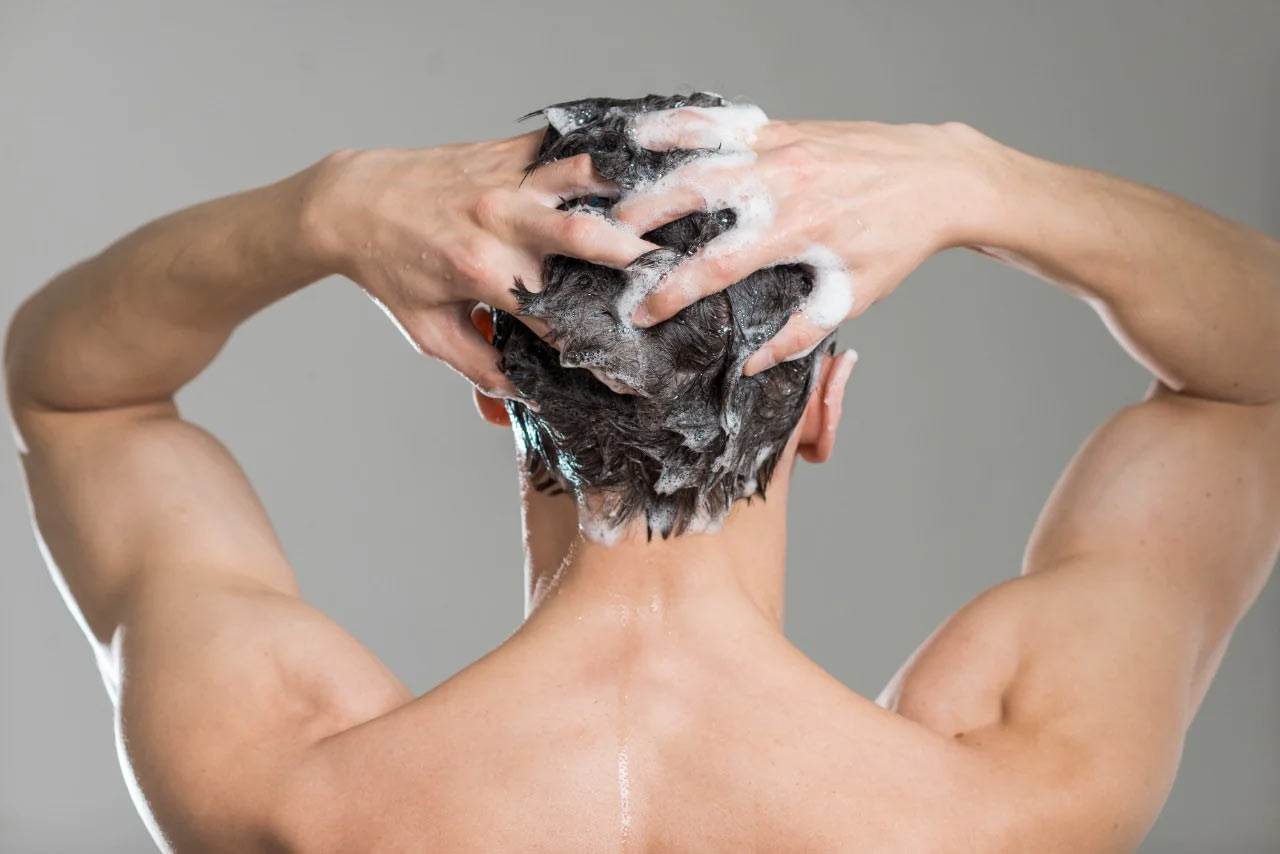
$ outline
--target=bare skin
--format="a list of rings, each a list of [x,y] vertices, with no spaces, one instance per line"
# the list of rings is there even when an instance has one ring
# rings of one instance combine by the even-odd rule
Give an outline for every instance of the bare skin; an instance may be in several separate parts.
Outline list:
[[[9,395],[38,528],[54,575],[93,647],[117,710],[126,782],[160,846],[181,851],[639,851],[1096,852],[1133,850],[1157,814],[1175,774],[1182,740],[1237,623],[1267,580],[1280,540],[1280,245],[1153,189],[1015,154],[969,129],[776,122],[760,134],[775,149],[822,137],[768,179],[808,212],[788,228],[819,227],[833,245],[848,200],[802,192],[820,171],[855,195],[871,150],[899,151],[856,208],[879,253],[895,257],[872,294],[887,294],[923,257],[948,245],[969,245],[1058,281],[1096,304],[1118,336],[1159,378],[1150,396],[1104,423],[1068,467],[1034,531],[1021,574],[975,599],[926,641],[875,702],[852,693],[789,644],[781,631],[787,486],[797,455],[819,463],[831,453],[851,357],[828,362],[765,502],[739,504],[721,532],[649,544],[635,532],[610,550],[580,538],[571,500],[524,491],[528,620],[494,652],[419,698],[334,622],[306,604],[252,487],[224,447],[178,414],[172,395],[206,366],[238,323],[267,304],[331,272],[346,272],[381,302],[421,350],[448,362],[492,393],[506,393],[479,325],[466,322],[476,301],[503,303],[511,275],[535,275],[539,253],[568,251],[620,267],[647,247],[597,219],[547,217],[557,194],[605,190],[580,162],[517,189],[533,138],[417,152],[343,153],[280,183],[165,217],[58,277],[19,309],[5,346]],[[477,394],[481,415],[504,424],[501,402]]]

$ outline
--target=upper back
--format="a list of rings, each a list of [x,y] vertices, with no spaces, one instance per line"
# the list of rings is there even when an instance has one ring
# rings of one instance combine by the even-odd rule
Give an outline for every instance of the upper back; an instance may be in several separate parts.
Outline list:
[[[948,850],[936,844],[963,824],[972,833],[974,766],[955,744],[850,692],[779,638],[750,638],[733,652],[676,641],[614,655],[565,657],[556,643],[518,635],[513,641],[431,692],[383,717],[327,740],[302,765],[292,828],[299,850],[596,851],[863,851]],[[959,802],[968,781],[969,802]]]

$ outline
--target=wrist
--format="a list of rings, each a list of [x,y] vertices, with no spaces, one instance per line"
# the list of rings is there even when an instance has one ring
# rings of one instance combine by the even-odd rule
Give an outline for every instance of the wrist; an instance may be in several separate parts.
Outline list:
[[[1026,220],[1028,190],[1036,186],[1035,172],[1048,164],[1001,143],[966,125],[949,123],[939,128],[949,139],[954,155],[950,160],[951,170],[949,178],[940,182],[951,203],[942,206],[945,212],[940,230],[942,247],[1008,247],[1015,239],[1015,229]]]
[[[344,240],[347,231],[341,223],[342,205],[335,200],[338,178],[356,152],[348,150],[341,150],[328,155],[316,163],[286,180],[294,185],[289,190],[297,205],[294,210],[296,243],[302,263],[310,265],[320,272],[317,278],[346,272],[348,252]]]

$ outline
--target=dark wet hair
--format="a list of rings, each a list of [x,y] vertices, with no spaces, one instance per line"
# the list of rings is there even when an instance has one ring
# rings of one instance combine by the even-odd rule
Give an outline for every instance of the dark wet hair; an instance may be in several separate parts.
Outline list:
[[[533,294],[517,281],[515,291],[523,313],[548,322],[552,347],[507,313],[494,309],[494,343],[501,352],[500,366],[522,395],[537,404],[537,411],[514,400],[507,405],[535,487],[591,497],[593,510],[605,525],[622,525],[643,514],[650,534],[673,535],[722,519],[736,499],[764,494],[787,441],[804,410],[815,380],[817,354],[832,344],[748,378],[741,375],[746,359],[799,309],[814,286],[808,268],[787,264],[762,270],[649,329],[637,329],[618,315],[618,300],[633,275],[664,271],[735,225],[733,210],[696,212],[643,235],[661,248],[640,257],[624,272],[563,256],[546,258],[541,291]],[[651,151],[638,146],[633,129],[637,115],[669,108],[727,106],[721,97],[699,92],[688,96],[650,96],[631,100],[596,98],[558,104],[529,115],[550,114],[551,121],[532,168],[586,152],[600,173],[627,192],[711,151],[700,150]],[[614,199],[589,197],[565,201],[561,208],[575,215],[606,215]],[[598,378],[592,369],[638,393],[617,393]]]

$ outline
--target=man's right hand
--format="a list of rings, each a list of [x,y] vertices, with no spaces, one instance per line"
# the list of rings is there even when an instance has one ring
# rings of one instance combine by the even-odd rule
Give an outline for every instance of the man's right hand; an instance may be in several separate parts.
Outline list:
[[[540,290],[543,258],[550,254],[567,255],[619,269],[655,246],[601,217],[584,212],[569,213],[556,209],[563,201],[587,195],[617,196],[618,189],[598,175],[586,154],[539,168],[526,178],[525,169],[534,159],[542,130],[510,139],[427,148],[337,152],[308,171],[305,229],[323,263],[357,282],[387,313],[420,352],[446,362],[490,396],[515,396],[515,390],[497,367],[496,351],[470,324],[470,311],[479,301],[513,312],[518,308],[511,288],[518,277],[531,290]]]

